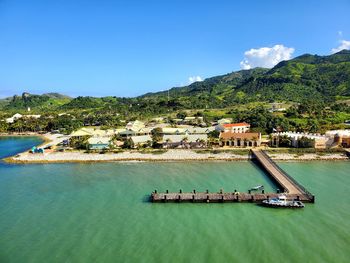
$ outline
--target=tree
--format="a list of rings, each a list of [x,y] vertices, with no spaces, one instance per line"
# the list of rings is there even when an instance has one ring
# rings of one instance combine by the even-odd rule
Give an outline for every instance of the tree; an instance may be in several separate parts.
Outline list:
[[[176,117],[179,119],[184,119],[187,115],[187,113],[183,111],[182,111],[178,113],[177,113]]]
[[[208,133],[208,138],[212,139],[216,139],[219,138],[220,132],[216,130],[214,130]]]
[[[151,131],[152,145],[152,147],[157,148],[161,147],[160,146],[160,142],[161,142],[163,137],[162,134],[162,129],[160,128],[156,128]]]
[[[125,140],[123,145],[122,148],[129,149],[133,148],[134,146],[134,145],[133,141],[129,138]]]
[[[315,139],[311,139],[304,136],[298,139],[298,147],[301,148],[313,148],[315,145]]]

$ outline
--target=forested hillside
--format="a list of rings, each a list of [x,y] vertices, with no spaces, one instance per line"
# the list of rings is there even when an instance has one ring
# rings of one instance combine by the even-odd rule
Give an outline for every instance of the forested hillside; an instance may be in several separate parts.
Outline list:
[[[188,109],[200,109],[223,108],[255,102],[270,102],[279,101],[301,103],[311,101],[323,104],[331,104],[340,99],[350,99],[350,50],[344,50],[329,56],[303,55],[290,60],[281,62],[271,69],[256,68],[249,70],[243,70],[206,79],[184,87],[173,88],[168,91],[153,93],[148,93],[142,96],[134,98],[105,97],[101,98],[89,97],[79,97],[72,99],[66,96],[55,93],[51,93],[40,95],[33,95],[27,93],[0,101],[0,107],[4,111],[23,111],[30,107],[35,111],[65,111],[69,110],[108,111],[118,111],[122,113],[141,113],[150,115]]]

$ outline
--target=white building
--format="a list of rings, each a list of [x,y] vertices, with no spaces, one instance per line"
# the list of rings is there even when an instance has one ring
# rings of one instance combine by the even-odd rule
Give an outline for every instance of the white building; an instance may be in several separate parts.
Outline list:
[[[241,133],[244,133],[249,131],[250,129],[250,124],[243,122],[242,123],[238,123],[224,124],[220,124],[216,126],[216,130],[220,131],[221,132]]]

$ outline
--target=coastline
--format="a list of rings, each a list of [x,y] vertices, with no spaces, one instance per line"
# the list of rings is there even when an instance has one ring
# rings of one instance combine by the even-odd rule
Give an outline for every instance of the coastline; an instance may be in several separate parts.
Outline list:
[[[244,161],[249,160],[249,155],[240,155],[228,153],[219,153],[215,154],[211,153],[200,154],[190,150],[176,149],[178,150],[168,150],[166,153],[158,154],[135,152],[109,153],[102,154],[96,153],[84,153],[83,151],[69,152],[56,152],[40,154],[33,154],[26,152],[10,157],[4,159],[5,162],[10,163],[19,163],[23,164],[38,163],[85,163],[108,162],[177,162],[208,161]],[[280,161],[297,162],[320,161],[349,161],[348,157],[342,154],[329,154],[320,156],[316,154],[305,154],[300,156],[296,156],[292,154],[274,154],[270,154],[273,160]]]
[[[249,154],[237,154],[237,150],[223,149],[215,153],[206,151],[200,152],[189,149],[170,149],[163,153],[142,152],[134,150],[125,151],[117,153],[86,153],[85,151],[47,152],[43,154],[33,154],[27,151],[2,159],[8,163],[18,164],[53,163],[86,163],[109,162],[171,162],[216,161],[220,162],[225,161],[245,161],[250,159]],[[350,160],[344,153],[325,153],[321,154],[313,153],[306,153],[302,154],[269,152],[267,148],[267,153],[272,159],[277,161],[296,162],[323,161],[346,161]],[[43,142],[37,147],[44,147],[52,144],[55,145],[67,137],[60,134],[16,133],[14,134],[0,134],[1,137],[18,136],[38,136],[42,138]]]

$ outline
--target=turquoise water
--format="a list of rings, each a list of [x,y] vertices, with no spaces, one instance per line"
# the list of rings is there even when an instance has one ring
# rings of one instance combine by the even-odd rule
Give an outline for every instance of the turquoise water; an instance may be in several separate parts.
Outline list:
[[[153,189],[176,191],[206,190],[217,191],[222,188],[227,191],[243,191],[257,184],[264,184],[269,191],[275,187],[256,166],[248,162],[194,162],[190,163],[123,163],[14,165],[0,164],[0,262],[281,262],[348,262],[350,255],[350,200],[348,193],[350,182],[350,162],[281,163],[281,166],[316,195],[316,204],[308,204],[304,210],[278,210],[259,207],[253,204],[154,204],[147,202],[148,195]],[[0,140],[1,155],[5,156],[11,145],[17,149],[26,144],[35,144],[34,138],[20,139],[13,138],[6,141]]]

